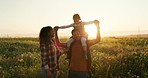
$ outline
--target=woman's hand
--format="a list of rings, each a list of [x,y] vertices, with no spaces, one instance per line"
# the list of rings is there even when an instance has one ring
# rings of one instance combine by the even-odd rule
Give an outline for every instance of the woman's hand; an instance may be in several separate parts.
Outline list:
[[[58,26],[55,26],[54,29],[55,32],[57,32],[59,28]]]
[[[47,69],[47,74],[48,78],[52,78],[52,73],[51,75],[50,69]]]

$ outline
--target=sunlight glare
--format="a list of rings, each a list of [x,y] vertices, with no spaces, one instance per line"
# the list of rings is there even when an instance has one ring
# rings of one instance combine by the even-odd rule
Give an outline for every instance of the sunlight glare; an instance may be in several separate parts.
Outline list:
[[[86,33],[87,31],[88,37],[89,38],[95,38],[97,33],[97,29],[95,25],[93,24],[89,25],[86,25],[85,28]]]

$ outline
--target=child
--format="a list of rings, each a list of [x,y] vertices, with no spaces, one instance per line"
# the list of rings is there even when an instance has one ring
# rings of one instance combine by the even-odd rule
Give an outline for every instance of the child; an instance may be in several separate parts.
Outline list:
[[[87,60],[88,59],[87,54],[87,47],[86,43],[87,33],[85,32],[84,25],[87,25],[95,23],[95,21],[98,21],[96,20],[88,22],[82,22],[80,17],[79,14],[74,14],[73,17],[74,23],[71,24],[66,26],[60,26],[59,28],[63,29],[71,27],[74,27],[74,29],[78,29],[82,37],[81,38],[81,43],[83,47],[85,59]],[[67,44],[68,50],[71,44],[74,40],[72,37],[68,40]]]

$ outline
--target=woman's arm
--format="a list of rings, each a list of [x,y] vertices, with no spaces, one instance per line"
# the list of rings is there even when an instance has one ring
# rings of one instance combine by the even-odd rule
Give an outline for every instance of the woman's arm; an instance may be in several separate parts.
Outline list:
[[[100,22],[96,20],[95,23],[95,24],[97,28],[97,32],[96,39],[92,40],[89,40],[89,45],[91,46],[101,41],[100,32],[100,28],[99,24]]]
[[[67,47],[67,44],[65,43],[61,43],[58,36],[58,32],[57,32],[59,28],[58,27],[54,27],[55,35],[55,40],[58,46],[65,48]]]

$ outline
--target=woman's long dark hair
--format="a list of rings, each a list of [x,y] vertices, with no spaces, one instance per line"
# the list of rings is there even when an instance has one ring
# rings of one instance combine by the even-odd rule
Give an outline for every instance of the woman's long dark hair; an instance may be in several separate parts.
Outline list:
[[[50,34],[49,33],[52,29],[52,27],[50,26],[45,26],[47,27],[43,27],[40,32],[39,36],[40,44],[42,43],[49,44],[50,42]]]

